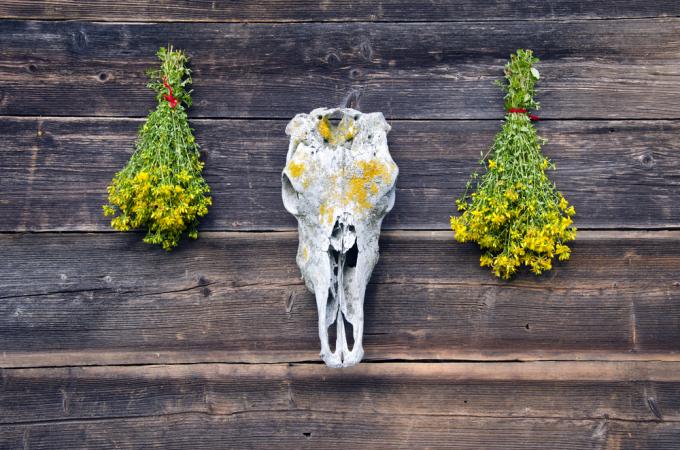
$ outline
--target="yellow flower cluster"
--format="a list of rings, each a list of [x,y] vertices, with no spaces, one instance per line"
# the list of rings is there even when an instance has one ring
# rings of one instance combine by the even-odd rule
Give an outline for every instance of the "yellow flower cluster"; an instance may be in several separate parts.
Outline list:
[[[111,220],[112,227],[120,231],[146,227],[149,231],[143,241],[149,243],[162,245],[164,249],[169,250],[177,246],[182,235],[186,230],[191,238],[198,238],[198,218],[206,215],[212,199],[206,195],[209,191],[208,186],[185,169],[173,174],[167,166],[157,166],[138,171],[134,176],[118,175],[108,189],[110,204],[104,206],[105,216],[119,215]]]
[[[156,110],[152,112],[140,130],[135,152],[124,169],[117,173],[108,189],[108,204],[103,206],[105,216],[114,216],[110,226],[120,231],[142,228],[148,229],[144,242],[161,245],[167,251],[177,246],[184,232],[194,239],[198,237],[198,219],[206,215],[211,204],[210,189],[201,174],[203,166],[184,106],[180,103],[172,105],[161,96]],[[163,80],[180,80],[173,87],[174,95],[188,104],[189,97],[182,87],[190,82],[189,71],[185,66],[187,59],[182,52],[163,49],[157,53],[163,62],[162,71],[153,74]],[[150,87],[160,90],[167,89],[162,82],[150,83]]]
[[[551,269],[553,259],[566,260],[570,258],[570,248],[565,244],[575,239],[577,230],[571,223],[576,211],[550,181],[545,172],[552,165],[542,154],[540,148],[544,140],[537,136],[535,128],[526,114],[512,112],[507,115],[501,131],[497,135],[485,163],[487,171],[480,177],[475,173],[472,180],[477,180],[477,192],[469,193],[473,181],[468,182],[468,191],[455,203],[462,215],[451,218],[451,226],[458,242],[475,242],[485,251],[480,258],[480,266],[490,267],[496,276],[508,279],[523,265],[530,267],[532,272],[539,274]],[[533,94],[533,84],[538,78],[538,72],[531,66],[538,60],[528,51],[518,51],[506,68],[506,76],[511,86],[518,86]],[[521,95],[516,88],[506,95],[506,109],[524,109],[538,106],[531,96]]]
[[[574,207],[569,204],[560,193],[556,192],[555,200],[538,196],[533,188],[529,189],[517,181],[512,186],[503,188],[503,182],[500,189],[488,190],[484,189],[472,194],[469,203],[464,200],[457,201],[458,209],[464,213],[458,217],[451,217],[451,225],[458,242],[476,242],[485,251],[480,258],[480,266],[490,267],[497,276],[507,279],[515,273],[522,264],[531,268],[532,272],[539,274],[552,268],[552,259],[557,256],[562,261],[570,258],[570,249],[565,243],[575,239],[576,230],[572,225],[572,217],[575,213]]]

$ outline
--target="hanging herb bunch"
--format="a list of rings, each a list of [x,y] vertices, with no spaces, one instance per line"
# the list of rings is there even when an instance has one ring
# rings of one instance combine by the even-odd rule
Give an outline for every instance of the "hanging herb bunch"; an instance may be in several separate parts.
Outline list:
[[[528,111],[539,109],[539,103],[534,100],[535,85],[539,78],[539,72],[532,66],[539,61],[530,50],[518,50],[505,66],[505,82],[497,82],[505,93],[505,106],[507,113],[501,131],[497,134],[490,150],[480,163],[487,169],[483,175],[474,173],[463,196],[455,202],[462,215],[451,218],[451,226],[455,233],[455,239],[460,242],[476,242],[484,252],[480,259],[480,265],[490,267],[497,277],[508,279],[524,264],[537,275],[551,269],[553,259],[566,260],[570,258],[570,248],[565,244],[576,238],[576,228],[571,224],[575,211],[546,175],[546,170],[556,168],[540,151],[545,140],[538,136],[532,121],[538,119]],[[469,193],[475,183],[477,191]]]
[[[189,125],[186,109],[191,106],[190,92],[185,89],[191,82],[190,71],[187,67],[188,57],[182,52],[171,47],[158,50],[157,55],[161,62],[161,68],[147,71],[150,81],[147,86],[155,92],[158,105],[140,129],[136,145],[136,150],[125,167],[115,175],[108,189],[108,203],[102,207],[106,216],[115,216],[110,223],[112,227],[120,231],[142,228],[148,229],[144,242],[161,245],[167,251],[177,246],[184,231],[193,239],[198,237],[197,227],[199,218],[206,215],[211,204],[210,189],[202,175],[203,164],[200,160],[199,149]]]

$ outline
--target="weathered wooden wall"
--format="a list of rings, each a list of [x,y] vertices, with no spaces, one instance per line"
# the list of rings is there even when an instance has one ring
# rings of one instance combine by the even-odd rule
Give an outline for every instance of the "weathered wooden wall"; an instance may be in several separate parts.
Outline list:
[[[0,448],[139,448],[358,447],[531,448],[680,448],[680,5],[672,0],[581,1],[401,0],[357,1],[48,1],[4,0],[0,12]],[[343,104],[384,112],[391,123],[390,149],[401,170],[395,208],[385,221],[380,259],[366,296],[365,363],[346,371],[329,370],[319,361],[315,305],[300,279],[294,259],[297,237],[294,220],[280,202],[280,174],[286,155],[285,123],[294,113]],[[481,151],[489,145],[503,115],[501,93],[493,85],[507,56],[518,47],[533,48],[542,60],[540,133],[549,139],[544,152],[557,163],[556,182],[577,209],[580,232],[571,260],[541,278],[525,274],[503,283],[478,267],[478,249],[453,242],[447,220]],[[200,237],[169,254],[141,243],[139,234],[112,233],[101,213],[107,183],[130,155],[136,130],[154,102],[145,85],[144,69],[154,64],[154,50],[170,42],[193,55],[195,105],[191,113],[215,200]]]

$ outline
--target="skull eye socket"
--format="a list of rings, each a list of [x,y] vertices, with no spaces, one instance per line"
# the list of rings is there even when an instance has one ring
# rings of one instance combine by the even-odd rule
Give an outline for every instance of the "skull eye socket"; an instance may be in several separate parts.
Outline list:
[[[294,215],[298,215],[298,203],[300,195],[295,189],[289,177],[284,173],[282,176],[282,195],[284,206],[288,212]]]

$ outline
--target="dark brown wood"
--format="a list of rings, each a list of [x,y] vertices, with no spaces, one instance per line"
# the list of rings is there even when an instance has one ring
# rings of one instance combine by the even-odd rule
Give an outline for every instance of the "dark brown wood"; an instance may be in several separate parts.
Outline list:
[[[453,1],[449,0],[414,1],[404,0],[382,0],[377,2],[298,0],[224,1],[168,0],[152,1],[128,0],[116,2],[104,2],[92,0],[49,0],[40,2],[28,0],[5,0],[0,6],[0,18],[12,18],[19,19],[144,21],[160,22],[167,21],[206,21],[211,22],[268,21],[444,21],[493,20],[592,19],[639,18],[680,15],[680,6],[673,0],[650,1],[638,0],[585,2],[573,0],[550,2],[539,0],[512,0],[501,2],[486,0]]]
[[[0,426],[32,422],[125,418],[190,413],[213,415],[233,415],[251,412],[316,412],[333,411],[352,414],[366,412],[389,415],[422,415],[432,413],[443,416],[502,417],[595,420],[607,417],[611,420],[679,422],[680,418],[680,363],[640,362],[533,362],[529,363],[367,363],[345,370],[331,370],[320,364],[273,365],[205,364],[181,365],[78,367],[33,369],[3,369],[2,395],[0,399]]]
[[[0,441],[16,446],[73,448],[111,446],[144,447],[147,443],[164,447],[242,445],[266,444],[257,437],[276,435],[274,446],[326,446],[349,439],[361,447],[373,444],[445,446],[449,448],[491,447],[509,437],[523,441],[521,448],[538,448],[542,445],[612,448],[622,439],[627,445],[658,445],[674,443],[680,429],[679,363],[554,363],[496,364],[367,364],[344,371],[332,371],[320,365],[278,366],[213,365],[4,370],[0,422]]]
[[[386,415],[367,412],[351,414],[327,411],[317,413],[264,411],[222,416],[196,413],[128,419],[124,418],[96,421],[67,421],[9,426],[0,428],[0,440],[10,448],[50,449],[54,448],[85,449],[134,448],[192,449],[209,450],[217,448],[311,448],[369,448],[389,447],[393,448],[492,449],[543,450],[548,448],[601,449],[629,449],[666,450],[675,447],[680,438],[680,428],[677,423],[641,422],[616,422],[608,420],[574,420],[452,417],[436,415]]]
[[[404,0],[352,1],[175,1],[5,0],[0,8],[0,91],[0,448],[48,449],[57,448],[252,448],[671,449],[680,447],[680,248],[680,158],[680,3],[673,1]],[[388,144],[400,168],[396,207],[384,222],[380,259],[366,294],[365,362],[348,370],[330,370],[320,362],[315,301],[302,283],[296,263],[296,223],[280,204],[280,175],[287,147],[284,125],[296,113],[350,103],[363,111],[383,111],[393,125]],[[500,281],[478,265],[479,249],[454,242],[447,220],[481,152],[487,149],[503,115],[501,92],[494,85],[509,54],[518,48],[533,48],[541,60],[539,132],[550,141],[543,151],[559,166],[552,178],[576,208],[580,232],[572,258],[541,278],[524,273],[511,282]],[[215,204],[201,224],[201,237],[169,253],[142,243],[140,233],[112,233],[100,210],[109,180],[130,156],[137,128],[154,104],[143,70],[155,65],[154,51],[170,42],[193,56],[195,106],[191,111]]]
[[[315,301],[303,285],[295,261],[297,232],[273,233],[208,233],[170,253],[144,245],[138,234],[10,234],[0,236],[3,258],[0,262],[0,340],[3,344],[0,362],[4,367],[44,365],[221,361],[317,361],[318,347]],[[525,273],[510,283],[502,282],[478,266],[479,251],[472,245],[456,244],[448,232],[385,232],[381,241],[381,258],[367,291],[365,340],[366,360],[404,359],[677,359],[680,334],[680,285],[676,278],[680,252],[680,232],[582,232],[573,247],[573,258],[540,279]]]
[[[502,76],[502,67],[510,54],[520,47],[531,47],[542,60],[539,68],[544,77],[539,89],[545,118],[632,118],[663,119],[680,117],[680,80],[674,74],[680,59],[680,18],[655,19],[518,22],[514,21],[442,23],[155,24],[2,21],[3,46],[0,56],[0,115],[113,116],[143,116],[155,103],[146,85],[145,69],[156,64],[154,54],[160,46],[171,43],[190,52],[195,72],[195,106],[191,117],[289,118],[317,107],[345,104],[352,97],[363,111],[383,111],[388,118],[437,118],[494,119],[502,117],[502,93],[493,83]]]
[[[111,230],[108,219],[103,216],[101,206],[106,200],[106,187],[115,172],[124,166],[132,150],[137,130],[143,120],[0,118],[0,167],[4,168],[0,182],[0,231]],[[680,226],[680,209],[676,206],[680,193],[680,123],[673,121],[548,121],[537,124],[541,134],[549,140],[543,151],[557,164],[558,170],[552,174],[559,188],[577,209],[576,225],[583,228],[667,228]],[[284,165],[287,148],[286,121],[196,120],[193,124],[206,161],[205,175],[213,191],[213,206],[200,225],[203,230],[289,230],[297,228],[294,218],[284,210],[281,200],[280,173]],[[400,167],[395,208],[384,221],[384,229],[449,229],[449,216],[455,213],[454,200],[463,193],[470,173],[478,168],[479,153],[489,146],[500,124],[490,121],[394,121],[389,140],[391,152]]]

